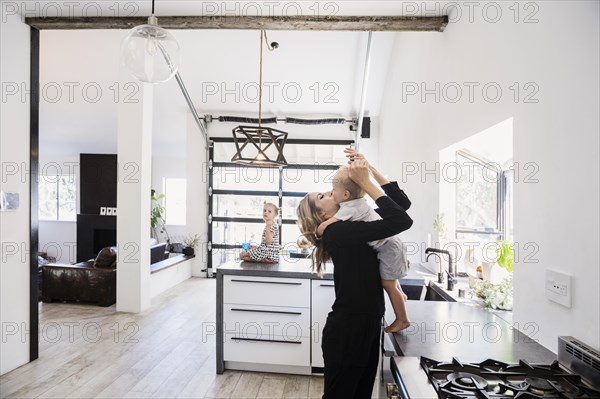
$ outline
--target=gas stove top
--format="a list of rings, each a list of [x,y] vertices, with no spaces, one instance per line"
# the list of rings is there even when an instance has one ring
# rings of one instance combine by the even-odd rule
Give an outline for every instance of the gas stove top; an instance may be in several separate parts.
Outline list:
[[[570,373],[561,367],[558,360],[549,365],[531,364],[523,360],[516,364],[509,364],[489,359],[480,363],[462,363],[454,357],[451,362],[440,362],[421,356],[421,364],[440,399],[473,398],[518,398],[522,399],[539,398],[600,398],[600,391],[584,382],[579,375]]]

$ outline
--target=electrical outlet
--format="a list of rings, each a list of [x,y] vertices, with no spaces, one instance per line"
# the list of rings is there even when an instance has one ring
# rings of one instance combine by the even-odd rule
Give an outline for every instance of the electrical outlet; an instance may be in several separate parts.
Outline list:
[[[569,308],[571,307],[571,275],[548,269],[546,271],[546,282],[545,286],[546,292],[546,297],[550,300]]]

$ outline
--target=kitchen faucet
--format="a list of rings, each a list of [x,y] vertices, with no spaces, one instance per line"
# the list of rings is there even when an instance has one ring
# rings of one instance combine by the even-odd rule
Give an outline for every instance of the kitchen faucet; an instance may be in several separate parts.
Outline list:
[[[441,283],[443,282],[443,273],[445,272],[443,269],[441,256],[438,254],[444,254],[448,256],[449,262],[447,273],[448,278],[447,283],[447,290],[451,291],[454,289],[454,285],[456,281],[455,276],[455,263],[452,255],[449,251],[435,248],[428,248],[424,251],[427,254],[426,261],[428,261],[428,258],[432,255],[437,255],[440,259],[440,270],[438,274],[438,282]]]

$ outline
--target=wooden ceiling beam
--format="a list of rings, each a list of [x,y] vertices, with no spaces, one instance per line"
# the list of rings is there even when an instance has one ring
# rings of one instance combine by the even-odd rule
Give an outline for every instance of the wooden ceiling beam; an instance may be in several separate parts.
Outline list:
[[[158,20],[161,27],[168,29],[202,29],[279,30],[324,31],[388,31],[392,32],[407,31],[432,31],[443,32],[448,23],[448,16],[419,17],[405,16],[336,16],[322,17],[300,16],[280,16],[260,17],[246,16],[242,17],[232,16],[159,16]],[[147,23],[147,18],[143,17],[33,17],[25,18],[25,22],[32,27],[41,30],[122,29],[130,29],[135,26]]]

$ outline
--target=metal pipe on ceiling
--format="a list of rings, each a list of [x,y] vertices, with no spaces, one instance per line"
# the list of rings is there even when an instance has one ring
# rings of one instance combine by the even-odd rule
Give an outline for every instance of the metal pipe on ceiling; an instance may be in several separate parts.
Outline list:
[[[366,53],[362,87],[361,95],[361,99],[358,118],[358,126],[356,130],[355,144],[355,148],[358,153],[360,142],[359,140],[362,134],[362,128],[365,108],[366,96],[368,86],[370,66],[371,54],[372,32],[368,32],[367,50]]]

